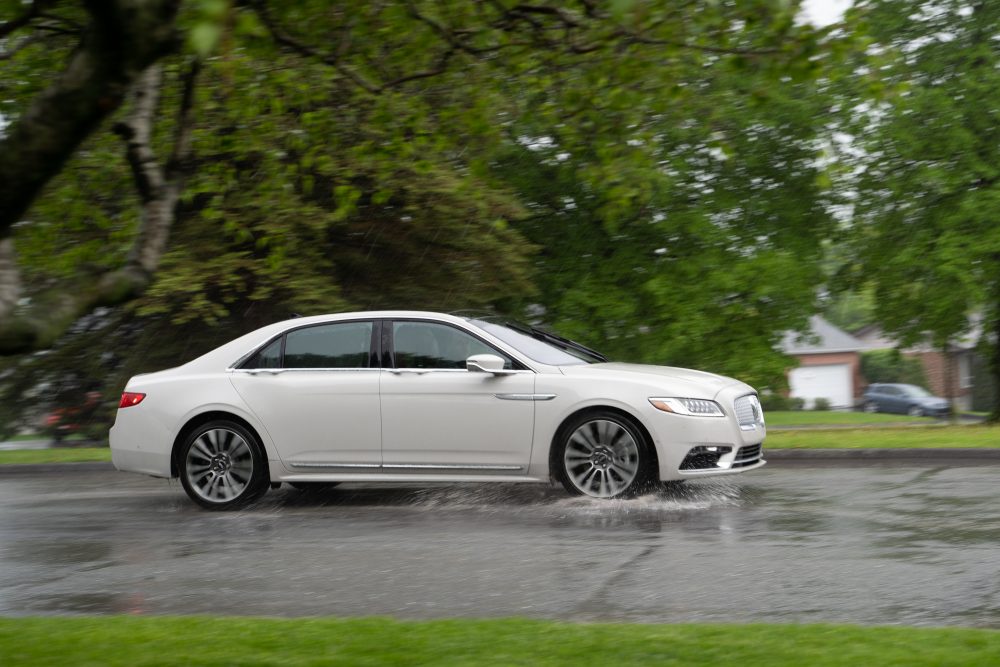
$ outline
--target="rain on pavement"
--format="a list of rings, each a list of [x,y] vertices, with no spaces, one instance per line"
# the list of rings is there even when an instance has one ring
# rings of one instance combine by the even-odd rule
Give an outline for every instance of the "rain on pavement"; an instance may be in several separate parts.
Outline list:
[[[348,485],[320,494],[302,494],[283,486],[247,510],[228,513],[203,512],[187,500],[178,483],[115,472],[0,473],[0,615],[79,613],[301,615],[390,615],[406,618],[525,616],[568,620],[829,622],[1000,627],[1000,503],[995,499],[1000,466],[879,463],[825,465],[781,462],[759,471],[731,478],[693,481],[681,488],[629,500],[601,501],[569,497],[559,488],[542,485],[370,486]]]

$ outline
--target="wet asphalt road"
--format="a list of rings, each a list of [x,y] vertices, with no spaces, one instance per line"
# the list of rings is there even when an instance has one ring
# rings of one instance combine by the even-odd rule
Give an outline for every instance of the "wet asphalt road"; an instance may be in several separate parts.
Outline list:
[[[625,501],[599,502],[565,496],[561,489],[538,485],[342,488],[310,497],[283,487],[250,509],[235,513],[207,513],[188,502],[178,484],[115,472],[0,474],[0,614],[100,613],[298,615],[392,615],[404,618],[522,616],[575,620],[835,622],[1000,627],[1000,465],[945,466],[935,463],[829,465],[781,463],[732,479],[690,482],[684,490]]]

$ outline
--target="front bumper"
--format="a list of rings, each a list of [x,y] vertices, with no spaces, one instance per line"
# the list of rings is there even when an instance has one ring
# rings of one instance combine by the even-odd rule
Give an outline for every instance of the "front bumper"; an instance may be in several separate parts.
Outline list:
[[[740,427],[734,408],[737,399],[747,394],[747,386],[740,384],[721,390],[715,398],[727,415],[723,417],[699,417],[670,414],[651,407],[647,415],[657,445],[660,479],[666,481],[697,477],[736,474],[760,468],[766,463],[763,457],[763,442],[767,433],[763,423]]]

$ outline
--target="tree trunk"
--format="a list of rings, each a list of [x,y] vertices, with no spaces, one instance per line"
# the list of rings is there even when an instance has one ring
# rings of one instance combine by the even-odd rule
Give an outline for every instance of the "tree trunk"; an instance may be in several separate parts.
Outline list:
[[[992,423],[1000,423],[1000,293],[998,293],[994,307],[994,311],[992,324],[993,332],[993,340],[988,344],[992,345],[989,365],[991,378],[993,385],[993,405],[988,421]]]
[[[11,314],[18,303],[21,294],[19,269],[17,265],[12,238],[0,239],[0,322],[4,321]]]
[[[945,397],[948,401],[949,405],[949,420],[954,424],[957,420],[957,411],[956,404],[954,374],[955,366],[950,344],[946,343],[941,348],[943,357],[944,371],[944,379]]]

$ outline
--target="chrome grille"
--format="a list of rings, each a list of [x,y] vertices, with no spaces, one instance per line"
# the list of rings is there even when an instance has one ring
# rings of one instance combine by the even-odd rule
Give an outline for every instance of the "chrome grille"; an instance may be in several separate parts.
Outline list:
[[[737,419],[741,429],[746,430],[752,430],[758,426],[764,426],[764,420],[763,411],[757,396],[752,394],[735,399],[734,407]]]

